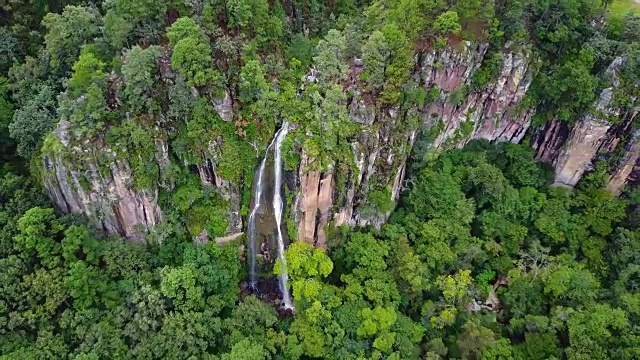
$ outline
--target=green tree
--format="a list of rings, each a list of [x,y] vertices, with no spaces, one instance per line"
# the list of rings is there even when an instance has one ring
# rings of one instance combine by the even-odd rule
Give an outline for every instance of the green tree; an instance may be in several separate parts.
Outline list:
[[[189,86],[204,86],[213,77],[213,71],[211,67],[212,58],[211,53],[211,48],[209,44],[194,37],[189,37],[179,40],[174,47],[171,60],[173,68],[179,71],[187,79]]]
[[[460,22],[457,11],[447,11],[438,16],[433,24],[433,28],[441,34],[445,35],[450,34],[457,35],[461,30]]]
[[[24,102],[21,107],[14,112],[12,122],[8,125],[9,134],[16,141],[18,154],[26,159],[30,159],[34,153],[38,150],[42,144],[43,138],[47,134],[54,128],[57,119],[55,117],[57,104],[55,98],[55,91],[49,86],[43,85],[37,89],[35,93]]]
[[[181,17],[174,22],[167,30],[167,37],[171,46],[175,47],[178,43],[180,41],[187,38],[194,38],[200,41],[206,41],[207,39],[203,31],[200,27],[192,18],[188,17]]]
[[[70,295],[74,300],[74,307],[79,310],[84,309],[88,309],[98,304],[107,289],[105,280],[100,275],[98,271],[95,267],[86,265],[84,261],[76,261],[71,265],[64,282],[65,286],[68,290]]]
[[[69,5],[65,7],[61,14],[51,13],[47,14],[43,20],[43,24],[47,31],[45,38],[46,50],[51,58],[51,65],[55,69],[63,70],[63,74],[71,68],[80,54],[80,50],[82,46],[89,43],[100,34],[101,18],[97,10],[93,8],[81,7]]]
[[[161,291],[163,295],[171,299],[175,307],[183,312],[191,311],[203,311],[205,303],[204,291],[197,281],[197,268],[193,265],[187,265],[177,268],[171,268],[165,267],[162,271]]]
[[[390,56],[388,46],[383,33],[379,31],[374,31],[369,37],[362,47],[362,57],[365,67],[365,69],[361,76],[365,80],[366,80],[371,91],[379,91],[384,84],[385,78],[385,69],[388,57]]]
[[[123,97],[126,99],[128,107],[132,113],[132,115],[146,113],[151,114],[159,108],[153,96],[155,86],[159,78],[159,74],[157,64],[157,59],[160,54],[160,48],[155,46],[143,49],[136,45],[128,52],[121,69],[125,86],[123,92]]]
[[[116,0],[104,3],[106,11],[104,18],[104,29],[106,41],[115,50],[119,50],[124,46],[128,44],[133,44],[139,41],[145,45],[153,44],[160,39],[167,20],[167,8],[168,2],[164,1],[143,0],[134,2],[123,0]]]
[[[313,59],[318,71],[318,81],[321,86],[327,86],[338,83],[346,78],[348,68],[345,61],[344,55],[346,48],[346,40],[344,36],[340,31],[332,29],[327,34],[324,39],[319,42],[316,49],[317,54]]]
[[[231,352],[226,354],[222,354],[221,360],[262,360],[267,358],[266,352],[262,344],[254,343],[247,339],[245,339],[233,345]]]
[[[59,239],[64,229],[63,225],[56,219],[53,209],[35,207],[30,209],[19,219],[17,228],[19,233],[15,238],[15,245],[17,250],[21,251],[21,255],[27,260],[32,257],[37,257],[42,264],[49,268],[54,268],[59,264],[61,251],[61,247]]]
[[[73,74],[67,83],[66,91],[59,99],[59,107],[58,111],[61,116],[71,122],[74,126],[73,136],[80,139],[84,136],[91,136],[104,128],[108,108],[105,96],[107,84],[107,76],[104,71],[105,65],[93,52],[91,48],[87,47],[82,52],[78,60],[73,66]]]

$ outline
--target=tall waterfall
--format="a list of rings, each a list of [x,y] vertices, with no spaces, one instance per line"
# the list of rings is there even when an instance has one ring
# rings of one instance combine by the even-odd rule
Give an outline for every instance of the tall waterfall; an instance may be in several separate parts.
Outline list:
[[[284,307],[291,309],[293,308],[291,297],[287,285],[288,279],[288,275],[286,271],[286,260],[284,256],[284,241],[282,233],[283,202],[281,193],[282,185],[282,169],[281,144],[287,134],[289,125],[284,121],[282,126],[278,131],[272,141],[268,146],[257,173],[257,179],[254,191],[254,203],[249,215],[247,232],[249,241],[250,281],[249,285],[252,289],[256,289],[258,273],[257,275],[256,252],[257,242],[256,215],[261,205],[262,195],[264,188],[265,168],[270,149],[274,146],[274,191],[272,204],[276,223],[276,230],[278,250],[278,258],[281,262],[283,266],[283,272],[279,276],[279,285],[283,297]]]
[[[284,121],[281,128],[278,132],[275,139],[274,174],[274,190],[273,205],[276,222],[278,247],[278,256],[283,266],[283,270],[280,275],[279,283],[283,298],[285,308],[292,309],[293,307],[287,284],[288,278],[286,259],[284,255],[285,250],[281,224],[283,212],[283,204],[281,192],[282,184],[282,169],[281,144],[288,131],[288,123]]]
[[[254,204],[249,215],[247,232],[249,240],[250,279],[250,287],[255,290],[257,287],[256,250],[257,242],[256,235],[257,237],[256,226],[256,211],[260,208],[263,189],[263,184],[264,172],[266,161],[271,144],[268,145],[265,155],[260,164],[257,175],[257,181],[254,190]]]

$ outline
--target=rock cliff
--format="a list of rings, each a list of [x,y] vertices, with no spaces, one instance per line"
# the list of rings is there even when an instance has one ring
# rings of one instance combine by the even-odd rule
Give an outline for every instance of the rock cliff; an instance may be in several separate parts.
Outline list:
[[[515,52],[505,48],[502,53],[503,63],[496,79],[480,89],[472,90],[472,76],[480,67],[487,51],[488,44],[472,45],[469,41],[461,44],[461,50],[447,49],[429,52],[423,57],[418,74],[426,91],[440,90],[438,98],[423,110],[425,124],[429,127],[439,129],[438,133],[431,146],[438,149],[465,145],[469,140],[478,139],[518,142],[525,136],[531,121],[532,111],[521,111],[517,107],[528,89],[535,74],[535,58],[524,49]]]
[[[632,135],[629,142],[625,148],[623,157],[619,163],[615,164],[614,171],[607,185],[607,189],[618,196],[622,189],[627,182],[636,182],[640,181],[640,130],[635,130]]]
[[[430,152],[462,146],[474,139],[521,142],[529,133],[538,158],[554,165],[557,184],[573,187],[598,158],[621,149],[623,155],[614,161],[609,189],[618,194],[626,182],[636,176],[640,153],[639,134],[631,130],[638,111],[616,106],[615,95],[619,82],[616,75],[625,62],[623,58],[616,59],[606,71],[610,86],[602,92],[590,110],[574,126],[557,120],[530,130],[534,110],[521,107],[521,103],[536,73],[537,59],[525,48],[505,48],[499,53],[502,62],[493,79],[482,86],[474,83],[473,76],[486,62],[488,45],[464,42],[442,49],[424,50],[416,55],[412,81],[427,94],[427,103],[396,107],[385,107],[378,104],[363,90],[360,75],[364,67],[359,60],[351,64],[351,78],[343,88],[350,94],[346,111],[358,130],[348,139],[351,152],[348,159],[333,159],[331,164],[321,169],[311,166],[315,159],[304,151],[300,151],[300,163],[288,175],[290,227],[295,227],[298,239],[326,248],[328,228],[342,225],[379,227],[389,216],[403,188],[408,158],[412,152]],[[67,123],[61,120],[59,129],[50,136],[50,151],[43,153],[44,183],[54,203],[64,212],[84,213],[108,233],[120,234],[132,239],[141,239],[146,231],[164,218],[157,200],[159,189],[174,187],[161,176],[156,185],[143,190],[134,188],[130,166],[104,144],[70,144],[66,133]],[[241,196],[242,186],[222,178],[217,171],[214,148],[193,166],[203,186],[214,186],[229,205],[227,234],[240,233],[243,225],[241,210],[249,200]],[[222,98],[212,104],[221,119],[229,123],[234,117],[234,94],[228,90]],[[157,140],[157,162],[161,172],[168,172],[172,165],[168,141]],[[210,148],[218,146],[221,139],[211,139]],[[634,133],[621,141],[620,132]],[[418,141],[428,146],[413,147]]]
[[[638,160],[638,154],[637,135],[632,135],[627,145],[620,141],[625,133],[633,133],[632,128],[636,119],[639,105],[636,98],[630,98],[629,104],[623,105],[615,99],[615,94],[621,85],[620,74],[625,63],[625,57],[618,57],[610,64],[603,77],[611,85],[602,91],[590,109],[573,126],[556,120],[551,122],[536,134],[537,140],[533,142],[539,159],[551,163],[555,170],[555,185],[574,187],[585,173],[592,169],[596,160],[608,158],[619,146],[625,155],[620,163],[613,164],[613,173],[611,181],[608,187],[614,193],[618,194],[633,172],[634,167]]]
[[[349,105],[350,118],[362,126],[351,145],[355,167],[344,179],[336,181],[332,171],[304,171],[307,158],[303,153],[299,174],[300,200],[295,202],[293,212],[298,214],[298,238],[318,246],[326,246],[326,225],[371,226],[378,227],[386,221],[402,189],[408,157],[421,128],[423,135],[436,134],[429,147],[434,150],[463,145],[471,139],[480,139],[519,142],[528,130],[533,112],[529,111],[519,112],[516,106],[524,96],[533,78],[533,57],[523,50],[515,52],[505,48],[503,54],[504,61],[496,79],[480,89],[471,90],[472,74],[480,68],[489,45],[464,42],[458,48],[449,47],[418,54],[413,79],[428,94],[435,94],[434,99],[422,107],[414,106],[407,108],[380,108],[362,95],[357,85],[361,65],[356,61],[351,73],[356,76],[346,90],[356,94]]]
[[[43,182],[54,204],[64,212],[84,214],[99,228],[110,234],[118,234],[132,240],[143,240],[145,233],[162,220],[163,215],[157,203],[158,197],[157,189],[134,190],[132,173],[127,162],[119,158],[114,151],[106,147],[95,147],[89,143],[81,147],[71,145],[66,134],[69,123],[61,120],[57,129],[47,140],[47,146],[43,156],[44,173]]]

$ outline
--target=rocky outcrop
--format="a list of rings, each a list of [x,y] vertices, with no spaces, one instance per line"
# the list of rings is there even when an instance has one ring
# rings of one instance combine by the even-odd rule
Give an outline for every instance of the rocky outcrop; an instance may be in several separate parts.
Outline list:
[[[97,150],[92,147],[71,146],[64,136],[60,137],[52,134],[48,141],[51,151],[43,156],[44,173],[43,181],[55,206],[64,212],[85,214],[99,228],[110,234],[118,234],[132,240],[144,240],[144,234],[163,219],[163,215],[157,203],[158,195],[157,190],[137,190],[133,188],[132,173],[127,163],[117,158],[116,153],[106,147]],[[64,128],[65,122],[60,126]]]
[[[233,118],[233,101],[230,92],[226,91],[222,99],[213,99],[213,105],[215,110],[222,120],[226,122],[230,122]]]
[[[591,166],[591,162],[600,147],[606,139],[611,124],[593,119],[584,119],[573,127],[569,138],[555,163],[555,178],[554,180],[556,185],[564,185],[572,187],[580,180],[585,171],[589,170]]]
[[[551,163],[555,170],[555,185],[574,187],[587,171],[593,168],[595,160],[602,158],[616,150],[620,142],[620,135],[628,131],[636,116],[637,112],[631,104],[631,111],[625,110],[615,99],[615,93],[621,85],[619,74],[624,65],[624,57],[617,57],[607,69],[604,75],[611,85],[603,90],[591,108],[572,126],[558,120],[552,121],[539,131],[534,142],[538,159]],[[637,160],[635,140],[631,140],[625,156],[621,164],[614,166],[614,171],[609,188],[613,193],[618,193],[629,177]],[[632,104],[637,99],[631,99]]]
[[[431,146],[437,149],[462,146],[472,139],[481,139],[501,141],[519,142],[525,135],[530,125],[533,111],[529,110],[520,111],[517,107],[528,89],[535,74],[533,56],[523,49],[514,52],[505,47],[503,54],[503,62],[502,67],[496,79],[480,89],[472,90],[471,74],[479,69],[488,48],[487,44],[473,45],[469,42],[461,44],[462,50],[447,48],[438,51],[434,50],[423,57],[419,74],[426,91],[441,90],[437,100],[427,105],[423,112],[425,124],[429,127],[439,129],[438,133]]]
[[[536,159],[548,163],[553,163],[557,157],[562,146],[568,138],[571,128],[567,122],[556,120],[552,120],[539,129],[534,133],[533,140],[531,144],[536,153]]]
[[[615,195],[619,195],[625,185],[632,177],[634,173],[640,173],[640,130],[635,130],[633,133],[629,142],[625,149],[624,155],[621,161],[615,166],[614,171],[607,185],[607,189]],[[640,179],[635,179],[636,181]]]
[[[382,106],[366,90],[360,75],[364,69],[362,61],[353,61],[350,70],[351,79],[342,85],[349,96],[346,112],[358,130],[346,140],[352,151],[352,159],[333,159],[330,165],[319,170],[311,157],[302,150],[300,164],[289,175],[287,186],[290,195],[289,212],[299,239],[320,247],[326,247],[329,226],[381,226],[387,219],[403,188],[408,158],[416,141],[429,144],[424,152],[463,146],[474,138],[495,141],[521,142],[529,131],[534,110],[519,107],[535,75],[537,59],[525,48],[514,49],[507,47],[501,51],[502,65],[493,80],[478,89],[472,79],[487,56],[488,45],[463,42],[441,49],[429,49],[417,54],[411,83],[427,92],[427,104],[396,107]],[[138,240],[163,217],[157,202],[157,187],[173,190],[172,178],[161,175],[171,167],[171,157],[165,134],[158,129],[156,157],[161,174],[155,189],[135,190],[129,165],[103,144],[70,144],[66,130],[69,125],[63,121],[52,137],[54,145],[43,157],[45,170],[44,182],[55,204],[64,212],[85,213],[107,232]],[[636,174],[640,155],[639,133],[622,141],[619,133],[629,133],[637,112],[620,108],[615,98],[620,82],[616,75],[624,64],[624,58],[617,58],[606,72],[612,86],[603,91],[591,109],[574,126],[556,119],[537,129],[531,141],[539,159],[554,165],[557,185],[574,186],[592,166],[595,160],[624,147],[623,155],[616,160],[608,187],[615,194]],[[241,186],[222,179],[216,172],[216,149],[211,148],[196,161],[179,160],[200,176],[202,187],[215,187],[230,207],[227,234],[237,234],[243,230]],[[228,122],[233,118],[233,93],[228,92],[211,104],[221,119]],[[160,60],[161,78],[171,87],[174,76],[168,65],[162,66],[163,55]],[[221,137],[211,142],[212,148],[219,145]],[[315,77],[312,71],[306,80],[312,82]],[[311,135],[301,133],[298,146],[303,138]]]
[[[291,209],[298,223],[298,238],[318,246],[326,244],[325,228],[328,224],[355,226],[381,226],[388,218],[403,187],[407,159],[418,136],[420,118],[428,132],[438,128],[438,134],[431,144],[431,150],[463,145],[473,138],[517,142],[523,138],[530,124],[532,111],[517,112],[515,107],[523,97],[533,78],[532,57],[524,51],[511,52],[505,48],[503,67],[495,80],[477,91],[470,91],[472,74],[479,69],[488,48],[487,44],[474,44],[467,42],[457,49],[449,48],[428,51],[417,56],[418,65],[413,79],[429,93],[437,93],[436,99],[422,109],[415,106],[401,109],[380,107],[363,88],[359,76],[363,69],[361,61],[354,61],[351,66],[351,78],[346,90],[353,95],[348,107],[350,119],[361,127],[351,144],[353,154],[350,169],[346,174],[337,171],[338,163],[333,169],[322,171],[306,171],[308,159],[304,153],[299,169],[299,196]],[[418,119],[417,124],[412,124],[412,119]]]
[[[304,241],[319,247],[326,248],[326,237],[325,228],[330,218],[330,213],[333,203],[333,194],[334,188],[333,179],[333,175],[330,170],[325,172],[315,171],[305,171],[310,163],[309,158],[303,155],[300,167],[300,199],[297,205],[300,210],[300,217],[298,225],[298,240]]]
[[[242,232],[243,228],[243,224],[242,217],[240,213],[241,205],[241,198],[240,189],[226,180],[219,176],[216,172],[215,162],[211,159],[205,156],[202,156],[202,164],[196,166],[201,182],[202,186],[215,186],[217,191],[229,205],[229,212],[227,220],[228,222],[227,233],[232,234]]]

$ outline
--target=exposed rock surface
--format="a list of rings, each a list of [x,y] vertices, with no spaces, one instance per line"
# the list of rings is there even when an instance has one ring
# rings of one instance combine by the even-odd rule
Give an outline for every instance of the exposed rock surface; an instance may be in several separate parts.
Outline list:
[[[593,105],[572,128],[567,124],[557,120],[552,121],[541,131],[537,135],[537,139],[534,143],[537,153],[537,158],[552,164],[555,170],[555,184],[574,187],[585,173],[591,170],[594,165],[594,161],[604,154],[611,154],[619,145],[621,132],[628,132],[637,114],[637,110],[623,112],[623,108],[615,100],[615,92],[621,84],[619,73],[624,65],[624,57],[617,57],[606,70],[605,76],[610,82],[611,86],[603,90]],[[622,163],[614,168],[614,174],[608,188],[615,193],[619,192],[630,176],[637,159],[635,137],[631,141]],[[616,119],[616,123],[612,123],[612,119]],[[637,99],[631,99],[632,103]]]
[[[580,179],[585,171],[589,170],[591,166],[591,161],[606,138],[607,132],[612,125],[608,123],[592,119],[584,119],[573,127],[569,138],[555,163],[555,183],[559,185],[574,186]]]
[[[453,104],[453,92],[470,87],[472,74],[480,67],[487,50],[488,44],[476,45],[466,42],[458,49],[449,48],[429,51],[418,56],[419,65],[413,77],[428,92],[434,89],[440,93],[437,99],[423,109],[413,108],[401,110],[394,108],[381,108],[363,93],[359,75],[362,71],[362,64],[356,61],[352,66],[350,86],[346,89],[354,94],[349,106],[351,120],[362,126],[351,145],[353,153],[353,168],[346,178],[338,179],[332,171],[306,171],[306,164],[309,160],[304,153],[299,169],[300,196],[298,201],[293,203],[292,214],[298,214],[298,238],[318,246],[324,246],[326,241],[325,228],[328,224],[355,226],[382,226],[392,211],[382,210],[369,200],[372,190],[389,197],[388,201],[395,203],[403,187],[407,159],[418,135],[416,127],[409,124],[409,117],[422,118],[427,128],[439,128],[440,132],[431,146],[436,149],[463,145],[472,138],[518,142],[523,138],[531,122],[532,111],[517,112],[515,107],[523,97],[533,78],[532,57],[523,51],[511,52],[505,49],[503,66],[496,80],[477,91],[462,95],[458,104]],[[468,133],[463,134],[464,122]]]
[[[58,141],[58,152],[48,154],[43,157],[44,169],[43,182],[49,193],[54,204],[62,211],[73,213],[82,213],[88,216],[98,227],[111,234],[118,234],[133,240],[142,240],[146,232],[162,220],[163,215],[157,203],[157,190],[136,191],[133,187],[132,175],[127,163],[117,158],[112,150],[105,148],[97,150],[99,158],[103,158],[100,162],[92,147],[82,149],[79,147],[69,148],[69,142],[64,140],[66,136],[61,136]],[[64,122],[55,134],[65,134]]]
[[[533,112],[525,110],[521,111],[516,107],[527,91],[535,74],[533,69],[534,59],[525,49],[515,52],[505,49],[503,53],[503,64],[497,79],[478,90],[471,91],[472,81],[471,76],[480,66],[488,47],[487,43],[475,46],[467,42],[462,44],[462,50],[445,49],[428,53],[421,64],[420,76],[427,91],[434,88],[441,90],[439,98],[424,109],[425,123],[440,130],[431,147],[438,149],[463,145],[470,140],[477,139],[518,142],[524,137],[530,125]]]
[[[226,91],[223,98],[218,100],[213,100],[213,106],[217,113],[223,121],[228,122],[233,119],[233,104],[230,92]]]
[[[289,191],[293,191],[293,202],[289,204],[291,217],[295,222],[299,239],[326,248],[328,226],[381,226],[392,212],[386,204],[380,204],[380,199],[394,204],[402,191],[408,158],[416,141],[429,141],[428,151],[464,146],[469,140],[480,139],[495,141],[521,142],[529,130],[534,111],[519,106],[535,75],[537,59],[526,49],[512,50],[506,47],[502,52],[503,63],[496,78],[481,88],[473,89],[472,74],[480,69],[489,45],[464,42],[455,46],[437,50],[427,50],[417,55],[412,80],[426,91],[431,101],[422,107],[385,107],[379,104],[367,93],[359,76],[364,69],[361,60],[351,63],[351,78],[344,87],[351,97],[347,109],[351,120],[360,128],[350,140],[353,159],[340,159],[324,170],[309,168],[313,160],[302,152],[300,163],[288,184]],[[54,203],[63,211],[86,214],[107,232],[137,239],[163,218],[157,203],[157,188],[142,191],[133,189],[130,167],[107,147],[92,144],[72,145],[67,134],[69,123],[62,121],[53,135],[57,140],[59,151],[44,155],[45,174],[44,182]],[[620,132],[629,132],[638,111],[625,112],[616,107],[615,94],[620,82],[616,74],[624,63],[624,58],[617,58],[607,71],[611,86],[603,91],[591,109],[573,126],[557,120],[549,122],[536,130],[531,142],[540,160],[551,163],[555,168],[557,184],[574,186],[598,157],[624,147],[625,151],[614,167],[608,189],[618,194],[626,182],[636,174],[640,157],[640,142],[638,132],[624,141],[620,141]],[[230,206],[228,234],[236,234],[242,232],[241,199],[240,186],[231,184],[216,173],[214,150],[209,152],[194,169],[199,175],[203,186],[215,186]],[[213,102],[214,109],[225,122],[233,118],[233,95],[227,92],[223,98]],[[170,166],[169,145],[160,138],[156,141],[158,165],[162,172]],[[166,183],[161,176],[158,186],[170,189],[175,185]],[[165,69],[162,78],[171,79],[171,73]],[[620,119],[615,125],[610,121],[614,116]],[[374,191],[378,204],[372,201]],[[307,80],[313,81],[313,71]]]
[[[203,186],[215,186],[223,199],[229,203],[229,209],[227,233],[232,234],[242,232],[243,226],[242,217],[240,213],[241,203],[241,195],[238,187],[225,180],[216,173],[215,162],[207,157],[203,157],[203,165],[197,165],[196,167]]]
[[[330,213],[333,203],[333,175],[330,171],[326,172],[314,171],[304,171],[309,164],[309,159],[305,156],[302,160],[300,167],[300,185],[301,197],[298,205],[300,208],[300,218],[298,226],[298,239],[322,248],[326,248],[326,240],[325,227],[330,217]]]
[[[619,164],[615,168],[614,172],[607,186],[607,189],[617,196],[621,191],[624,186],[631,177],[634,172],[640,172],[640,130],[636,130],[632,135],[628,145],[625,149],[625,154]]]

